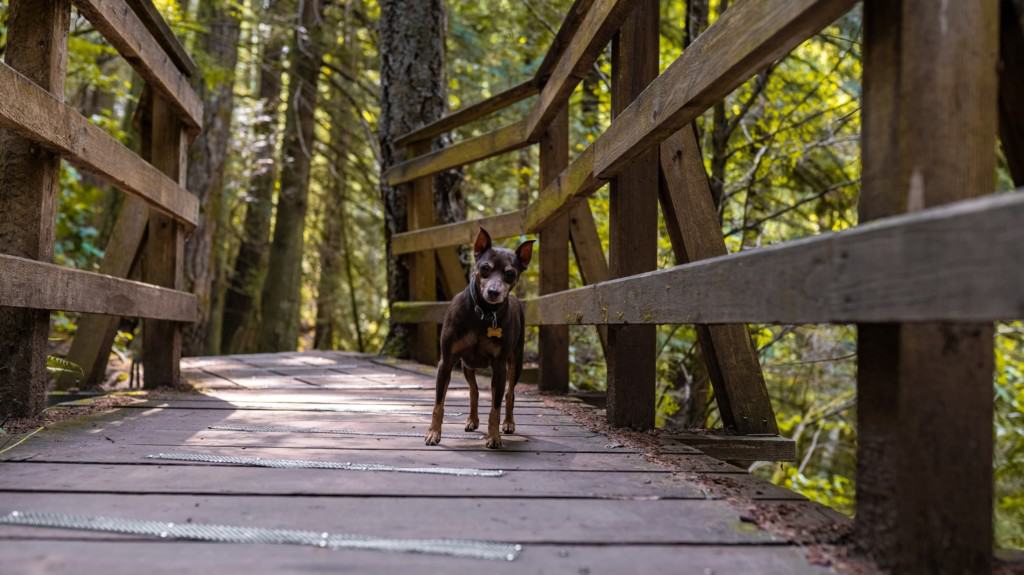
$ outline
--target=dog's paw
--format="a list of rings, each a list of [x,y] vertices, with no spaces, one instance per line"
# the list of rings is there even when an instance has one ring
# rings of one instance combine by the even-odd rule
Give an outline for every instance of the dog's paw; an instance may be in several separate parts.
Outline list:
[[[441,438],[441,434],[440,430],[429,430],[425,437],[425,445],[439,445]]]
[[[511,434],[515,433],[516,427],[514,420],[510,419],[506,419],[503,424],[502,431],[507,434]]]
[[[498,449],[502,448],[502,442],[500,434],[496,434],[488,437],[485,444],[488,449]]]
[[[465,432],[471,432],[477,430],[479,426],[479,418],[470,416],[467,420],[465,427]]]

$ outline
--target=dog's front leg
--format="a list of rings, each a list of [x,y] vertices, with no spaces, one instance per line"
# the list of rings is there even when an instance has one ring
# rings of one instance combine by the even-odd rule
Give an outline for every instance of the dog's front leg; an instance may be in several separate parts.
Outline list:
[[[463,373],[467,381],[470,391],[470,412],[464,430],[468,432],[477,430],[479,426],[478,407],[479,395],[479,391],[474,369],[470,368],[463,364]]]
[[[453,367],[453,362],[450,356],[445,353],[439,362],[435,385],[435,404],[433,409],[430,427],[426,435],[425,440],[425,445],[436,445],[440,442],[441,436],[444,413],[444,404],[447,390],[450,382],[451,374]]]
[[[489,414],[488,427],[486,442],[486,447],[493,449],[501,448],[502,446],[500,427],[499,427],[502,399],[505,391],[507,375],[507,366],[506,361],[500,359],[492,362],[491,396],[491,409]]]

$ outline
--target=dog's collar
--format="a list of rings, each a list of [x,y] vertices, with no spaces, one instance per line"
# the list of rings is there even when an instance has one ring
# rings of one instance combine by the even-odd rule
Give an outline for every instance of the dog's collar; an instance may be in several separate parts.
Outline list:
[[[485,301],[481,302],[489,308],[482,307],[477,298],[475,286],[477,281],[471,281],[468,287],[470,298],[473,304],[475,314],[483,321],[490,321],[491,328],[496,328],[498,324],[498,313],[504,310],[508,303],[507,299],[496,307],[490,308],[494,304],[489,304]]]

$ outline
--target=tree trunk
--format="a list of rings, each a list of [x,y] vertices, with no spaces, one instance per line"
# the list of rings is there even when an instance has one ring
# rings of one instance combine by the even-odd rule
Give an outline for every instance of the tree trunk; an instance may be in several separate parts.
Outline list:
[[[255,350],[254,326],[258,325],[259,299],[266,273],[273,206],[273,199],[277,175],[275,156],[278,138],[279,110],[281,100],[283,65],[284,26],[288,22],[287,9],[289,3],[284,0],[270,0],[267,16],[264,20],[268,27],[260,62],[260,74],[258,95],[261,109],[259,121],[255,128],[257,146],[253,159],[256,169],[246,202],[242,239],[235,261],[225,296],[223,318],[221,328],[221,351],[229,353]]]
[[[269,281],[264,286],[262,297],[262,316],[258,349],[264,353],[296,349],[299,332],[301,293],[301,278],[304,241],[303,235],[308,204],[308,197],[319,80],[323,57],[323,45],[321,37],[324,0],[305,0],[300,4],[301,12],[292,47],[293,61],[281,162],[281,181],[268,272]]]
[[[413,3],[397,0],[381,0],[380,6],[381,102],[379,133],[383,171],[403,160],[405,155],[393,145],[399,136],[441,117],[446,110],[446,89],[444,60],[446,27],[445,6],[443,0],[421,0]],[[391,236],[407,229],[407,204],[405,191],[382,182],[381,190],[384,207],[386,252],[389,302],[404,301],[409,298],[409,277],[407,263],[392,254]],[[382,352],[407,358],[411,349],[414,330],[409,326],[389,321],[389,332]],[[457,212],[453,208],[465,202],[451,197],[450,188],[439,194],[435,191],[435,207],[442,208],[435,216],[439,222],[443,222]]]
[[[210,346],[207,335],[211,316],[214,267],[211,263],[222,203],[223,179],[230,137],[234,102],[234,79],[238,56],[240,29],[240,15],[237,9],[220,0],[202,2],[199,6],[199,20],[205,29],[199,40],[200,48],[207,58],[218,66],[219,82],[210,82],[203,78],[199,83],[199,92],[204,102],[204,129],[191,148],[188,177],[188,189],[199,197],[201,209],[200,220],[195,230],[188,236],[185,246],[185,276],[187,288],[197,295],[200,313],[198,321],[185,327],[183,338],[183,355],[199,355],[216,352],[216,346]]]

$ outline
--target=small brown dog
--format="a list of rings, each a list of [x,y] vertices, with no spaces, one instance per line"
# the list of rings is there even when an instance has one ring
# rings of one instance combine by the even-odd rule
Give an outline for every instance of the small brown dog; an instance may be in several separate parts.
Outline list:
[[[478,407],[479,393],[475,375],[475,369],[490,367],[492,372],[491,385],[492,400],[485,445],[493,450],[502,446],[499,422],[502,397],[507,387],[505,420],[502,427],[505,433],[513,433],[516,429],[513,415],[514,389],[522,370],[525,329],[523,306],[511,292],[531,260],[534,240],[523,242],[514,251],[493,246],[490,235],[482,227],[474,244],[475,264],[467,288],[453,298],[445,316],[440,339],[440,358],[436,379],[436,395],[431,424],[425,438],[426,445],[437,445],[441,438],[445,399],[453,367],[461,359],[464,374],[470,388],[470,413],[465,428],[466,432],[475,430],[479,427]]]

